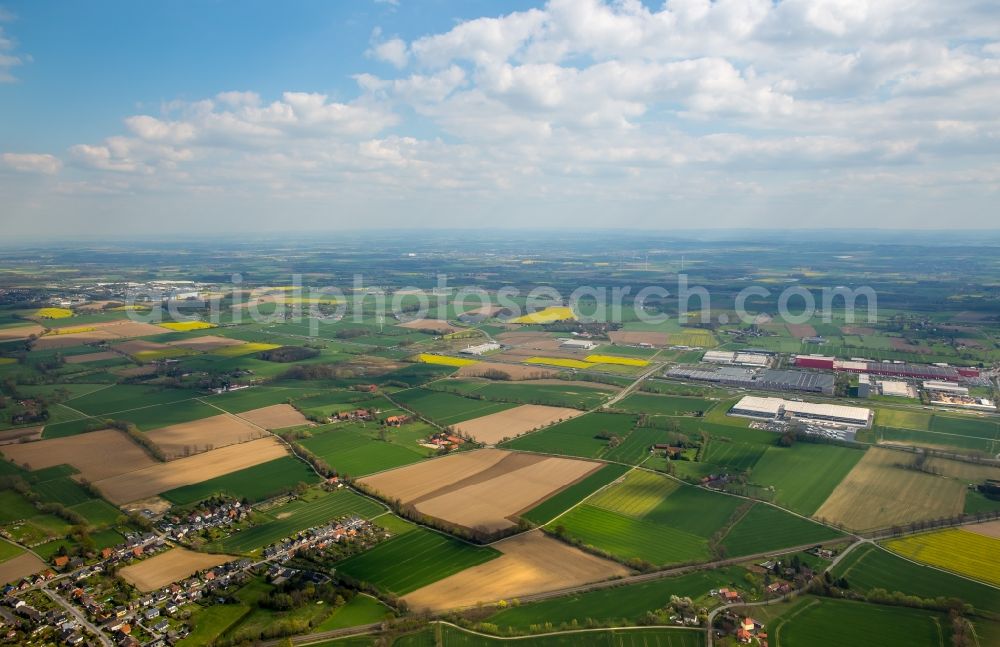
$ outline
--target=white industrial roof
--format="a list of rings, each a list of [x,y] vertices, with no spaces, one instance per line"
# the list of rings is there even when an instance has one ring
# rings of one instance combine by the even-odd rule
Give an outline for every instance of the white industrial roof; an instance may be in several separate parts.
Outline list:
[[[803,402],[785,401],[785,411],[795,414],[799,414],[828,417],[833,417],[843,419],[856,420],[863,424],[867,423],[870,415],[870,410],[866,408],[829,404],[822,404]]]
[[[905,382],[899,381],[881,380],[879,384],[884,395],[903,396],[909,396],[909,385]]]
[[[752,411],[776,416],[786,401],[781,398],[752,396],[745,396],[732,408],[747,411]]]
[[[745,396],[732,408],[743,411],[750,411],[773,416],[777,416],[782,406],[787,413],[809,416],[816,416],[856,421],[860,424],[866,424],[870,415],[870,410],[866,408],[855,407],[840,405],[811,403],[785,400],[781,398],[750,396]]]

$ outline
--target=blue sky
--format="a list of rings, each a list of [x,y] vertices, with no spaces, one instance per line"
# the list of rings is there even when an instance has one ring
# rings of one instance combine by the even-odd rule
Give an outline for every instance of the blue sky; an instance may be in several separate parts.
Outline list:
[[[0,2],[0,222],[11,236],[37,234],[42,223],[64,232],[156,233],[167,217],[179,227],[258,231],[414,226],[614,226],[661,229],[711,227],[925,227],[954,225],[940,214],[958,214],[969,227],[994,227],[1000,173],[1000,6],[979,0],[943,3],[920,0],[674,0],[663,4],[625,0],[332,2]]]

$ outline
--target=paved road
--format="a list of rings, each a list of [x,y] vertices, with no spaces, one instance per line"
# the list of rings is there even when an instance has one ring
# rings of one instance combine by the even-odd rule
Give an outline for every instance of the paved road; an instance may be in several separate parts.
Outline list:
[[[91,623],[81,611],[56,592],[44,587],[42,590],[48,597],[61,606],[77,620],[81,625],[85,627],[92,633],[98,637],[98,639],[104,647],[113,647],[112,641],[98,627]]]
[[[717,607],[710,612],[707,621],[707,647],[713,647],[714,637],[713,627],[716,616],[725,609],[764,606],[782,602],[802,594],[802,590],[794,590],[786,594],[773,598],[756,602],[727,604]],[[824,569],[823,573],[830,572],[845,557],[857,547],[871,542],[868,540],[860,540],[851,544],[837,555],[837,557]]]

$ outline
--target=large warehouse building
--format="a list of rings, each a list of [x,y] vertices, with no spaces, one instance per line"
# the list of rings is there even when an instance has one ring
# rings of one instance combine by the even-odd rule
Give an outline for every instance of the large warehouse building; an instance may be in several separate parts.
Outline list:
[[[749,396],[745,396],[730,409],[730,415],[744,416],[777,420],[786,420],[799,419],[817,422],[827,422],[858,427],[866,427],[871,423],[872,415],[871,409],[840,405],[811,403],[785,400],[780,398]]]
[[[963,377],[979,377],[979,370],[975,368],[953,367],[948,366],[912,364],[900,362],[878,362],[863,360],[839,360],[833,357],[817,355],[797,355],[794,360],[796,366],[804,368],[811,368],[899,378],[911,378],[933,380],[946,380],[955,381]]]
[[[770,364],[771,358],[767,355],[758,353],[710,350],[703,355],[702,361],[708,363],[728,365],[741,365],[762,367],[766,367]]]
[[[743,388],[773,391],[801,391],[833,395],[836,381],[832,375],[803,371],[771,369],[759,370],[729,366],[698,368],[673,368],[665,374],[669,377],[710,382]]]

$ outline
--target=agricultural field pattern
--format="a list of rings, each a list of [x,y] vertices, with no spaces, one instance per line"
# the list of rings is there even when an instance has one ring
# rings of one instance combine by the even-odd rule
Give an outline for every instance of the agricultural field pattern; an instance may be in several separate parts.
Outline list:
[[[660,645],[672,647],[771,645],[1000,646],[1000,416],[996,409],[1000,338],[995,248],[916,240],[910,245],[804,240],[780,248],[761,239],[721,240],[577,240],[468,237],[459,250],[446,241],[386,233],[378,247],[363,239],[299,241],[279,260],[258,243],[183,248],[166,243],[124,251],[101,247],[0,248],[0,583],[6,587],[0,617],[18,645],[35,610],[67,623],[67,644],[214,645]],[[582,284],[620,286],[673,280],[682,272],[712,293],[711,306],[692,319],[689,306],[665,297],[638,304],[628,299],[614,321],[589,317],[602,303],[595,297],[529,299],[521,295],[502,307],[483,304],[503,286],[546,285],[567,296]],[[879,293],[878,316],[860,323],[841,301],[805,321],[779,318],[777,290],[753,302],[750,322],[737,317],[735,295],[744,285],[821,287],[876,280]],[[961,279],[922,264],[930,256],[963,266]],[[352,272],[372,278],[365,289],[347,284]],[[479,300],[458,301],[455,294],[476,288]],[[622,260],[633,249],[643,249],[642,263]]]

